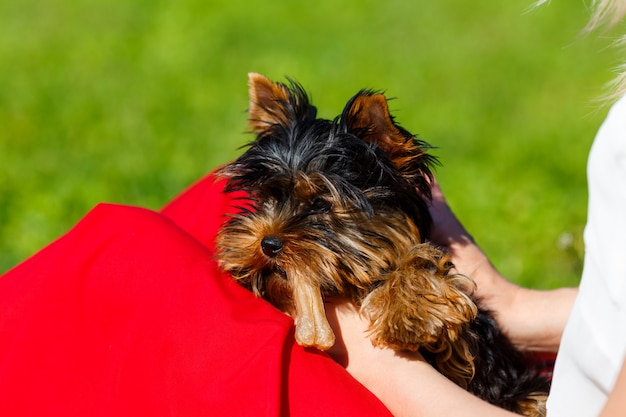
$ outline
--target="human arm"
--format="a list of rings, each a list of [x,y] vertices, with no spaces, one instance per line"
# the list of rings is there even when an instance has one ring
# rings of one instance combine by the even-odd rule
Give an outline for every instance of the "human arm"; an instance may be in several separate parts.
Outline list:
[[[626,408],[626,360],[622,365],[621,369],[614,386],[601,413],[600,413],[599,417],[622,417]]]
[[[451,210],[437,182],[432,187],[433,198],[430,209],[433,220],[433,231],[430,237],[432,242],[445,248],[449,253],[458,272],[471,277],[477,284],[476,296],[480,299],[485,307],[493,311],[497,321],[507,335],[518,348],[530,351],[555,352],[558,348],[565,324],[577,293],[576,288],[562,288],[544,291],[524,288],[510,282],[497,270]]]
[[[391,349],[373,346],[367,332],[369,322],[357,312],[356,307],[348,301],[335,299],[326,304],[326,314],[337,338],[335,345],[328,352],[332,358],[346,368],[349,373],[379,398],[396,417],[418,416],[423,417],[439,416],[462,417],[478,416],[483,417],[508,417],[517,415],[492,405],[465,391],[443,376],[427,363],[419,353],[398,353]]]

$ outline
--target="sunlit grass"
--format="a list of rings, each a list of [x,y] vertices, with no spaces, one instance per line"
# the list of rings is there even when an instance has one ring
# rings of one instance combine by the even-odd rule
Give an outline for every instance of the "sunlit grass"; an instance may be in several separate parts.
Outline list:
[[[287,75],[301,82],[311,94],[323,117],[335,117],[349,97],[362,88],[383,89],[392,98],[391,107],[400,123],[437,147],[443,165],[437,173],[453,207],[496,263],[513,281],[540,287],[576,284],[580,272],[581,236],[586,214],[585,162],[587,150],[605,112],[592,102],[610,78],[616,55],[607,47],[611,40],[577,36],[588,18],[583,2],[556,1],[533,12],[526,12],[531,1],[473,2],[458,0],[420,1],[328,1],[307,2],[265,1],[158,1],[0,0],[0,271],[7,269],[66,231],[100,200],[158,208],[203,174],[234,157],[246,140],[247,72],[256,71],[281,81]]]

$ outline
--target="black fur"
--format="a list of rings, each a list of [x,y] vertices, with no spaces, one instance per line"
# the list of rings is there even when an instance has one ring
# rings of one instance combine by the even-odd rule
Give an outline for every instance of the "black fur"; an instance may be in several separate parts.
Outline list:
[[[290,121],[289,125],[268,123],[240,158],[224,168],[221,174],[229,179],[225,191],[246,191],[251,200],[250,214],[266,201],[288,201],[296,181],[294,175],[298,172],[312,173],[319,172],[331,183],[335,191],[348,202],[351,209],[372,218],[374,213],[399,211],[406,214],[418,227],[422,242],[426,241],[432,222],[428,209],[431,174],[429,168],[437,161],[432,155],[424,154],[409,160],[414,166],[405,167],[406,171],[401,173],[384,150],[362,138],[370,133],[365,129],[358,131],[351,127],[351,116],[348,110],[359,96],[376,94],[369,90],[362,90],[349,101],[341,115],[334,120],[316,119],[316,111],[301,86],[291,81],[288,90],[288,97],[281,110],[287,113],[276,118]],[[550,381],[529,366],[528,358],[515,348],[501,331],[490,313],[479,308],[479,315],[469,325],[470,332],[474,333],[475,374],[468,387],[469,391],[489,402],[509,410],[520,412],[519,402],[525,400],[531,392],[547,394]],[[302,223],[316,233],[311,237],[335,252],[354,252],[353,248],[335,248],[334,234],[340,234],[345,226],[338,224],[328,227],[322,222],[334,220],[322,216],[329,208],[323,200],[313,198],[302,208],[300,217],[293,220]],[[412,141],[417,149],[429,149],[428,145],[399,126],[395,125],[407,141]],[[358,236],[363,240],[382,245],[383,236]],[[435,355],[422,348],[423,357],[436,367]],[[238,220],[232,220],[227,226],[236,227]],[[349,274],[351,270],[347,267],[342,273]]]
[[[241,190],[248,191],[253,200],[256,195],[270,196],[282,202],[287,199],[283,196],[292,191],[295,172],[321,172],[328,178],[343,196],[357,209],[366,213],[373,213],[375,205],[378,209],[386,205],[391,210],[399,210],[408,214],[425,236],[429,233],[432,221],[425,200],[430,197],[430,188],[427,183],[417,184],[409,182],[395,169],[383,151],[348,131],[348,116],[344,110],[342,116],[332,121],[315,118],[315,107],[309,104],[307,96],[301,88],[293,85],[294,101],[300,105],[294,108],[292,119],[299,121],[287,129],[280,125],[272,125],[248,145],[248,151],[226,169],[238,174],[231,177],[226,187],[227,192]],[[437,159],[430,155],[424,155],[421,165],[434,165]],[[425,142],[419,141],[407,132],[408,140],[416,141],[416,146],[423,148],[428,146]],[[415,185],[419,185],[421,195],[415,192]],[[373,94],[368,90],[363,90],[358,94]]]
[[[508,338],[504,335],[490,312],[479,308],[478,314],[475,320],[470,323],[470,329],[476,336],[473,349],[476,356],[475,363],[476,372],[468,387],[468,391],[489,402],[502,408],[518,413],[522,411],[519,406],[519,402],[527,398],[529,393],[548,394],[550,387],[550,379],[541,373],[542,369],[536,369],[532,357],[521,352],[512,345]],[[427,361],[436,367],[434,355],[428,351],[422,350],[422,354]]]

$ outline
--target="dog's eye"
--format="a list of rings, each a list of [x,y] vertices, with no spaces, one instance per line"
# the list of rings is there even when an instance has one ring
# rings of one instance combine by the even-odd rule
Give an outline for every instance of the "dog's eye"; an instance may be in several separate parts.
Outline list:
[[[331,211],[333,207],[331,202],[321,198],[317,198],[311,203],[310,210],[311,212],[317,214],[327,213]]]

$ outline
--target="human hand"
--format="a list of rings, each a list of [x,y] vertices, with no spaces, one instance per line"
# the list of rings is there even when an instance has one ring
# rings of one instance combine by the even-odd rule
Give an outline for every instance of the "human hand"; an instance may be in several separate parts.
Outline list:
[[[446,200],[442,190],[437,180],[433,179],[431,186],[432,200],[429,209],[433,222],[433,228],[431,232],[430,239],[433,243],[446,247],[453,245],[463,245],[474,244],[474,239],[464,227],[456,216],[452,211]]]
[[[515,345],[522,350],[541,351],[554,351],[558,348],[563,329],[577,293],[575,288],[563,288],[547,291],[529,289],[518,286],[506,279],[494,266],[450,208],[438,183],[435,179],[432,184],[432,202],[429,207],[433,222],[433,228],[430,238],[432,243],[440,246],[449,253],[457,272],[470,277],[476,282],[477,288],[473,295],[480,300],[481,307],[492,311],[499,325]],[[544,314],[548,310],[552,314]]]
[[[431,185],[432,199],[429,209],[433,222],[432,229],[429,239],[432,243],[446,250],[449,254],[457,272],[470,277],[475,280],[480,287],[485,287],[488,283],[487,278],[492,279],[494,274],[500,275],[490,262],[487,256],[476,243],[473,237],[465,228],[453,212],[447,202],[438,182],[435,178]],[[484,293],[488,288],[483,288]]]

